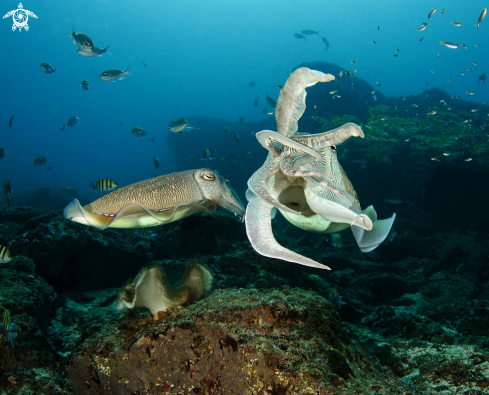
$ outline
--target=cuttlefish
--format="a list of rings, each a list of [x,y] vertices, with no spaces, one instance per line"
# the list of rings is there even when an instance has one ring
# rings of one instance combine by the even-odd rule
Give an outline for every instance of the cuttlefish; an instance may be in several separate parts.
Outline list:
[[[110,193],[83,207],[76,198],[66,207],[63,214],[65,218],[82,224],[91,226],[101,230],[108,228],[140,228],[156,226],[173,222],[198,212],[214,212],[220,206],[240,216],[244,215],[245,209],[238,196],[228,182],[216,172],[206,168],[201,169],[189,170],[160,176],[129,185]]]
[[[306,88],[320,82],[327,82],[334,80],[334,76],[303,67],[296,70],[289,76],[285,85],[281,90],[276,109],[277,132],[265,130],[256,134],[258,141],[269,153],[262,167],[257,170],[248,181],[248,188],[246,195],[249,202],[246,210],[245,219],[247,235],[254,249],[262,255],[317,268],[330,269],[326,266],[283,247],[275,239],[272,232],[271,221],[277,210],[292,224],[304,230],[316,232],[333,233],[350,227],[361,251],[370,252],[383,242],[391,229],[395,216],[384,220],[378,220],[375,211],[371,205],[362,211],[358,197],[351,183],[338,161],[336,149],[338,145],[352,137],[364,138],[364,133],[358,125],[349,123],[328,132],[317,134],[298,133],[298,121],[305,110]]]

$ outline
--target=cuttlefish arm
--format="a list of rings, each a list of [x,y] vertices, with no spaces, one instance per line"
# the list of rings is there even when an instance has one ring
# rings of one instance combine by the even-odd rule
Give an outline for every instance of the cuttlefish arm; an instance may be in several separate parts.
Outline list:
[[[269,154],[264,164],[250,178],[247,184],[252,193],[272,205],[283,210],[297,215],[301,213],[295,211],[284,205],[274,198],[270,193],[268,184],[270,179],[280,168],[280,157],[274,158]]]
[[[313,150],[318,151],[323,148],[339,145],[347,140],[351,137],[357,137],[364,138],[364,134],[360,126],[353,123],[347,123],[347,124],[326,132],[318,134],[302,134],[289,138],[292,140],[303,146],[307,146]]]
[[[305,257],[281,246],[275,239],[273,235],[271,221],[271,211],[274,206],[259,198],[252,198],[248,204],[245,215],[246,232],[252,247],[260,254],[272,258],[279,259],[307,266],[330,270],[330,268],[311,259]]]
[[[395,212],[392,217],[384,220],[377,220],[377,215],[372,205],[364,209],[362,212],[370,218],[373,224],[372,229],[368,230],[365,230],[360,227],[353,225],[351,227],[352,232],[361,251],[365,253],[372,251],[380,245],[387,237],[391,229],[396,216]],[[354,204],[354,209],[359,211],[359,207]]]
[[[304,194],[307,202],[312,211],[319,215],[323,218],[328,221],[339,223],[344,223],[358,227],[367,230],[371,230],[373,225],[371,220],[368,215],[361,213],[357,213],[340,204],[327,199],[322,198],[315,194],[307,188],[304,188]]]
[[[278,132],[280,135],[288,137],[294,135],[298,129],[298,121],[304,113],[306,106],[305,101],[307,93],[305,89],[316,84],[318,82],[328,82],[336,79],[333,75],[323,73],[319,71],[309,69],[304,66],[295,70],[288,78],[284,86],[280,92],[275,111]]]

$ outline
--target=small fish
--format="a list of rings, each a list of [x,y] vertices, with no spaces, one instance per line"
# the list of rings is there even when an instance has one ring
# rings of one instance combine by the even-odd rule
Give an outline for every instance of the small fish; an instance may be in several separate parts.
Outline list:
[[[154,143],[154,138],[153,138],[149,136],[148,135],[148,139],[153,143]]]
[[[147,67],[147,65],[143,60],[142,62],[143,66],[146,67]]]
[[[460,71],[460,74],[463,76],[466,74],[462,71]]]
[[[437,158],[434,157],[430,159],[433,161],[441,161]]]
[[[50,63],[44,62],[40,64],[40,67],[43,72],[50,74],[55,72],[56,70],[56,68],[54,68],[49,64]]]
[[[79,48],[76,52],[80,55],[86,57],[100,57],[107,52],[108,46],[110,45],[108,45],[104,48],[100,48],[96,46],[94,46],[92,51],[85,51]]]
[[[64,221],[60,221],[55,227],[55,229],[53,237],[54,240],[59,240],[65,233],[65,223]]]
[[[485,73],[483,74],[478,76],[479,82],[480,83],[486,83],[486,75]]]
[[[394,57],[398,57],[400,55],[396,53],[393,54]]]
[[[428,19],[430,19],[432,15],[433,16],[437,10],[436,6],[435,8],[434,8],[430,11],[428,15]]]
[[[396,47],[397,52],[400,52],[399,48]]]
[[[350,63],[354,64],[358,62],[357,60],[351,60]]]
[[[326,39],[328,38],[322,37],[321,38],[326,47],[326,50],[330,49],[329,48],[329,41]]]
[[[343,74],[343,71],[341,69],[338,75],[338,81],[342,81],[341,80]]]
[[[332,90],[334,91],[331,91],[328,93],[333,95],[339,91],[335,90]]]
[[[104,179],[97,181],[94,183],[90,183],[89,186],[91,187],[91,191],[95,189],[100,192],[103,191],[111,191],[117,188],[119,186],[118,185],[114,180],[110,179]]]
[[[256,85],[256,81],[254,80],[249,83],[249,87],[254,87]]]
[[[462,23],[455,21],[453,21],[449,22],[453,25],[458,27],[462,26]]]
[[[66,123],[63,123],[59,130],[60,131],[64,131],[65,130],[67,126]]]
[[[259,98],[258,94],[257,97],[254,99],[253,106],[256,107],[258,106]]]
[[[377,81],[376,84],[378,86],[382,86],[380,82]]]
[[[6,154],[6,152],[4,148],[0,147],[0,160],[5,158]]]
[[[437,56],[437,61],[439,59],[440,55],[440,53],[438,53]]]
[[[403,202],[403,200],[399,197],[393,197],[395,198],[391,198],[383,199],[383,202],[386,202],[392,204],[402,204]]]
[[[122,121],[119,121],[120,126],[124,127],[123,126],[123,125]]]
[[[0,328],[3,328],[6,338],[7,342],[10,344],[13,349],[14,347],[13,339],[15,339],[17,335],[17,333],[16,332],[20,330],[19,326],[15,324],[10,322],[10,315],[9,310],[5,309],[3,314],[2,323],[0,323]]]
[[[338,310],[344,305],[346,305],[346,303],[341,301],[342,298],[334,287],[330,291],[329,296],[329,300],[337,309]]]
[[[447,156],[449,156],[452,154],[446,153],[444,151],[443,156],[449,157]]]
[[[373,42],[371,43],[377,44],[375,40],[370,40]]]
[[[278,88],[276,89],[280,89],[279,90],[283,88],[283,86],[279,84],[275,86]]]
[[[79,117],[75,116],[73,116],[69,118],[67,122],[67,126],[70,127],[71,127],[77,124],[79,119]]]
[[[155,156],[154,158],[153,156],[153,161],[155,168],[159,169],[158,168],[160,167],[159,158]]]
[[[36,157],[33,163],[36,166],[40,166],[46,164],[48,161],[48,157],[46,156]]]
[[[169,131],[173,133],[179,133],[183,131],[189,124],[189,121],[183,118],[180,118],[170,123],[168,127]]]
[[[230,132],[230,128],[226,126],[226,127],[223,128],[223,133],[225,134],[229,134]]]
[[[235,133],[233,137],[236,142],[239,142],[240,140],[240,135],[237,133]]]
[[[149,228],[137,228],[134,233],[139,237],[146,239],[153,239],[156,237],[156,233],[149,230],[147,229]]]
[[[422,26],[418,28],[417,31],[424,31],[426,28],[426,26]]]
[[[0,263],[7,263],[11,261],[11,257],[10,252],[7,248],[7,247],[0,245]]]
[[[472,111],[474,113],[480,111],[477,109],[471,109],[471,113]]]
[[[88,36],[83,33],[75,33],[74,28],[72,25],[72,30],[70,34],[70,35],[73,39],[75,45],[76,45],[83,51],[88,52],[92,52],[94,45],[92,40]]]
[[[472,158],[468,158],[464,160],[464,162],[468,162],[472,161]]]
[[[445,12],[445,8],[442,8],[441,14],[444,14]]]
[[[334,233],[333,232],[332,237],[331,245],[336,248],[342,248],[343,246],[342,238],[340,234],[338,233]]]
[[[425,26],[429,25],[429,22],[425,22],[421,23],[421,26]]]
[[[380,30],[380,25],[381,27],[380,23],[378,26],[378,30]]]
[[[137,126],[132,129],[131,134],[136,137],[141,137],[147,135],[146,129],[140,126]]]
[[[129,74],[128,69],[129,71],[129,68],[124,71],[117,69],[111,69],[104,71],[101,73],[99,78],[105,81],[116,82],[114,81],[120,80],[124,80],[125,76]]]
[[[9,181],[10,180],[5,180],[4,184],[3,185],[3,189],[2,187],[5,196],[9,194],[11,194],[11,185]]]
[[[277,107],[276,106],[276,101],[269,96],[268,97],[268,93],[267,91],[266,97],[266,101],[268,105],[269,106],[273,108]]]
[[[50,166],[45,170],[48,171],[52,169],[52,166]]]
[[[470,61],[474,64],[473,65],[477,66],[477,63],[473,60]]]
[[[480,24],[485,17],[487,12],[487,7],[484,7],[482,11],[481,12],[480,17],[479,15],[478,19],[476,23],[477,29],[478,31]]]
[[[239,124],[242,125],[243,125],[244,121],[244,120],[243,116],[239,116]]]
[[[451,43],[453,42],[444,41],[440,40],[441,45],[443,45],[447,47],[448,48],[453,49],[457,49],[458,47],[458,43]]]
[[[419,41],[423,41],[424,40],[424,36],[422,36],[419,40]]]
[[[417,108],[418,106],[419,105],[413,104],[412,106]]]
[[[462,43],[462,45],[465,49],[469,49],[469,47],[464,43]]]
[[[207,163],[210,160],[215,160],[215,155],[214,157],[215,151],[216,150],[205,149],[203,154],[203,158],[202,160]]]
[[[432,111],[428,113],[427,115],[431,116],[429,115],[435,115],[436,113],[436,111]]]
[[[481,45],[479,44],[474,44],[475,47],[481,47]]]
[[[304,39],[304,41],[306,40],[306,36],[305,36],[302,34],[298,33],[294,33],[294,37],[298,39]]]
[[[321,31],[317,31],[306,29],[307,30],[302,30],[301,33],[307,36],[310,35],[316,34],[319,38],[319,32]]]
[[[89,89],[89,84],[88,80],[83,80],[80,85],[81,85],[82,89],[87,90]]]
[[[15,115],[12,115],[9,120],[8,125],[9,129],[12,125],[12,123],[14,116]]]

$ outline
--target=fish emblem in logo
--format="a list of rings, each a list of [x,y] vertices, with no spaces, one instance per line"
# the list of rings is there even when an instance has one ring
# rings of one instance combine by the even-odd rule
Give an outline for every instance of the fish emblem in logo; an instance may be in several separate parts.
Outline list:
[[[24,9],[22,3],[19,3],[18,8],[9,12],[3,16],[3,19],[8,18],[6,17],[13,16],[13,21],[12,30],[15,31],[18,27],[20,32],[23,28],[27,31],[29,30],[28,21],[28,17],[30,16],[37,19],[39,18],[32,12]]]

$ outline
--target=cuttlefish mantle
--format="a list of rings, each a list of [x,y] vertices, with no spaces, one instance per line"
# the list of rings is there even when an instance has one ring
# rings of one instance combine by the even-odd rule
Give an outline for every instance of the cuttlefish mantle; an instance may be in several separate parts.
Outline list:
[[[276,108],[277,132],[265,130],[256,134],[258,141],[269,152],[266,161],[249,179],[246,197],[249,202],[246,210],[245,219],[247,235],[254,249],[262,255],[317,268],[330,269],[326,266],[283,247],[273,237],[271,219],[278,209],[291,224],[308,231],[329,233],[337,232],[350,227],[361,251],[366,252],[372,251],[386,239],[396,215],[386,220],[377,220],[377,214],[371,205],[362,211],[357,194],[339,162],[336,154],[337,146],[352,137],[364,138],[364,133],[358,125],[349,123],[328,132],[316,134],[297,133],[299,120],[305,110],[306,88],[320,82],[330,82],[334,76],[305,68],[299,68],[292,73],[280,93]]]
[[[223,178],[215,171],[205,168],[168,174],[146,180],[118,189],[83,207],[76,199],[66,207],[63,213],[66,219],[102,230],[108,228],[139,228],[157,226],[176,221],[198,212],[214,212],[218,205],[240,216],[244,216],[244,206],[228,181]]]

